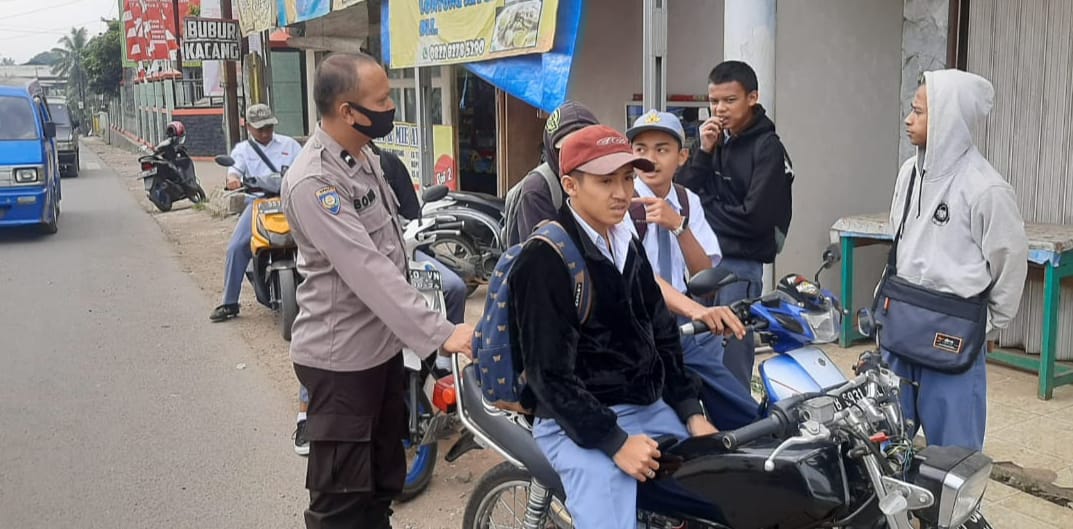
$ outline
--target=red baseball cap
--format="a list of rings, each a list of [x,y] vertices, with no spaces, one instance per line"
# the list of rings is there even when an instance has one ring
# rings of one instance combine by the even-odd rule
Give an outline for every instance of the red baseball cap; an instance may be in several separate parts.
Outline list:
[[[623,134],[612,128],[604,125],[589,125],[567,137],[560,150],[560,166],[563,176],[577,170],[588,174],[603,175],[611,174],[624,165],[631,165],[640,170],[649,172],[654,170],[654,165],[650,160],[634,155],[630,142]]]

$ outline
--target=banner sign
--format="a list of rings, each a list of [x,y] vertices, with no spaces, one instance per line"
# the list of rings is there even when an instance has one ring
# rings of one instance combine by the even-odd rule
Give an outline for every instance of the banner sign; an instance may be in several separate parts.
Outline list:
[[[332,5],[331,0],[277,0],[278,16],[278,25],[281,27],[321,17],[330,13]]]
[[[232,20],[201,18],[190,17],[185,20],[185,29],[182,43],[184,60],[214,61],[218,60],[237,61],[241,60],[241,51],[238,21]]]
[[[175,60],[175,52],[178,48],[175,37],[177,33],[173,2],[169,0],[124,0],[122,18],[125,35],[125,49],[127,58],[132,61]],[[178,5],[180,19],[200,11],[201,0],[179,0]]]
[[[547,52],[552,48],[559,0],[394,0],[389,3],[389,34],[390,64],[392,68],[399,68],[473,62],[512,56]]]
[[[406,165],[415,189],[421,189],[421,177],[419,169],[421,155],[416,123],[396,122],[391,134],[374,142],[380,149],[396,154]],[[457,164],[454,158],[454,127],[443,125],[433,125],[433,135],[434,165],[431,185],[445,185],[454,192],[458,189],[457,174]]]
[[[245,36],[271,29],[277,26],[278,19],[277,14],[277,0],[236,0],[235,5],[237,9],[241,34]]]

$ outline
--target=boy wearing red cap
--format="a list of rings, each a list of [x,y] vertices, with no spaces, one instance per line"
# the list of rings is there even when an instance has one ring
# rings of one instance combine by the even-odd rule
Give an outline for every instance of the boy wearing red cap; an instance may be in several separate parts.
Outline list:
[[[685,370],[678,330],[673,316],[668,311],[643,248],[638,245],[626,216],[633,193],[634,170],[653,171],[652,163],[635,155],[626,137],[609,127],[596,125],[583,128],[563,142],[560,154],[561,182],[569,200],[557,218],[584,256],[595,300],[589,318],[582,325],[574,306],[573,280],[557,251],[542,241],[533,241],[520,253],[509,277],[512,336],[516,336],[527,379],[527,389],[535,399],[533,436],[562,480],[575,527],[636,527],[637,483],[653,479],[659,467],[656,437],[670,434],[678,438],[714,433],[716,429],[705,419],[698,398],[700,381]]]

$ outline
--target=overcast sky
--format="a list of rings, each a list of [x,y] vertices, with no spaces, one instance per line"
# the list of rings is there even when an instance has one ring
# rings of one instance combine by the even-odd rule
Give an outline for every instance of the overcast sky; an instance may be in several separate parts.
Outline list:
[[[11,57],[19,64],[24,63],[39,52],[50,50],[57,45],[57,40],[69,32],[72,27],[86,27],[87,37],[91,38],[106,29],[106,25],[99,18],[118,18],[118,0],[0,0],[0,57]]]

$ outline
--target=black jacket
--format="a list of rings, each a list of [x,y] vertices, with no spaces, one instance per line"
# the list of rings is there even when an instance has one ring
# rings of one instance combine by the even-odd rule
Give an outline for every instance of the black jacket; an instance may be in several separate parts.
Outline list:
[[[792,174],[784,146],[775,132],[775,124],[767,117],[763,108],[757,105],[754,122],[740,135],[731,137],[717,145],[712,154],[708,154],[698,148],[687,165],[681,169],[677,178],[679,182],[698,194],[703,204],[708,222],[717,236],[724,256],[768,263],[773,262],[777,251],[775,232],[777,226],[782,226],[784,234],[789,225],[792,207],[791,192]]]
[[[567,206],[557,217],[583,253],[591,282],[593,305],[588,321],[581,326],[574,304],[573,281],[559,254],[545,243],[535,241],[521,252],[509,275],[512,349],[521,353],[527,383],[528,401],[537,416],[556,419],[569,438],[583,448],[598,449],[613,457],[628,437],[617,424],[617,415],[608,407],[620,404],[650,405],[661,398],[677,412],[682,421],[702,412],[698,399],[700,381],[685,370],[679,334],[674,317],[668,311],[646,255],[634,239],[622,274],[578,226]]]
[[[404,219],[411,220],[421,217],[420,205],[410,175],[405,163],[393,152],[380,150],[375,144],[369,143],[373,150],[380,158],[380,163],[384,176],[397,198],[399,205],[398,212]]]

